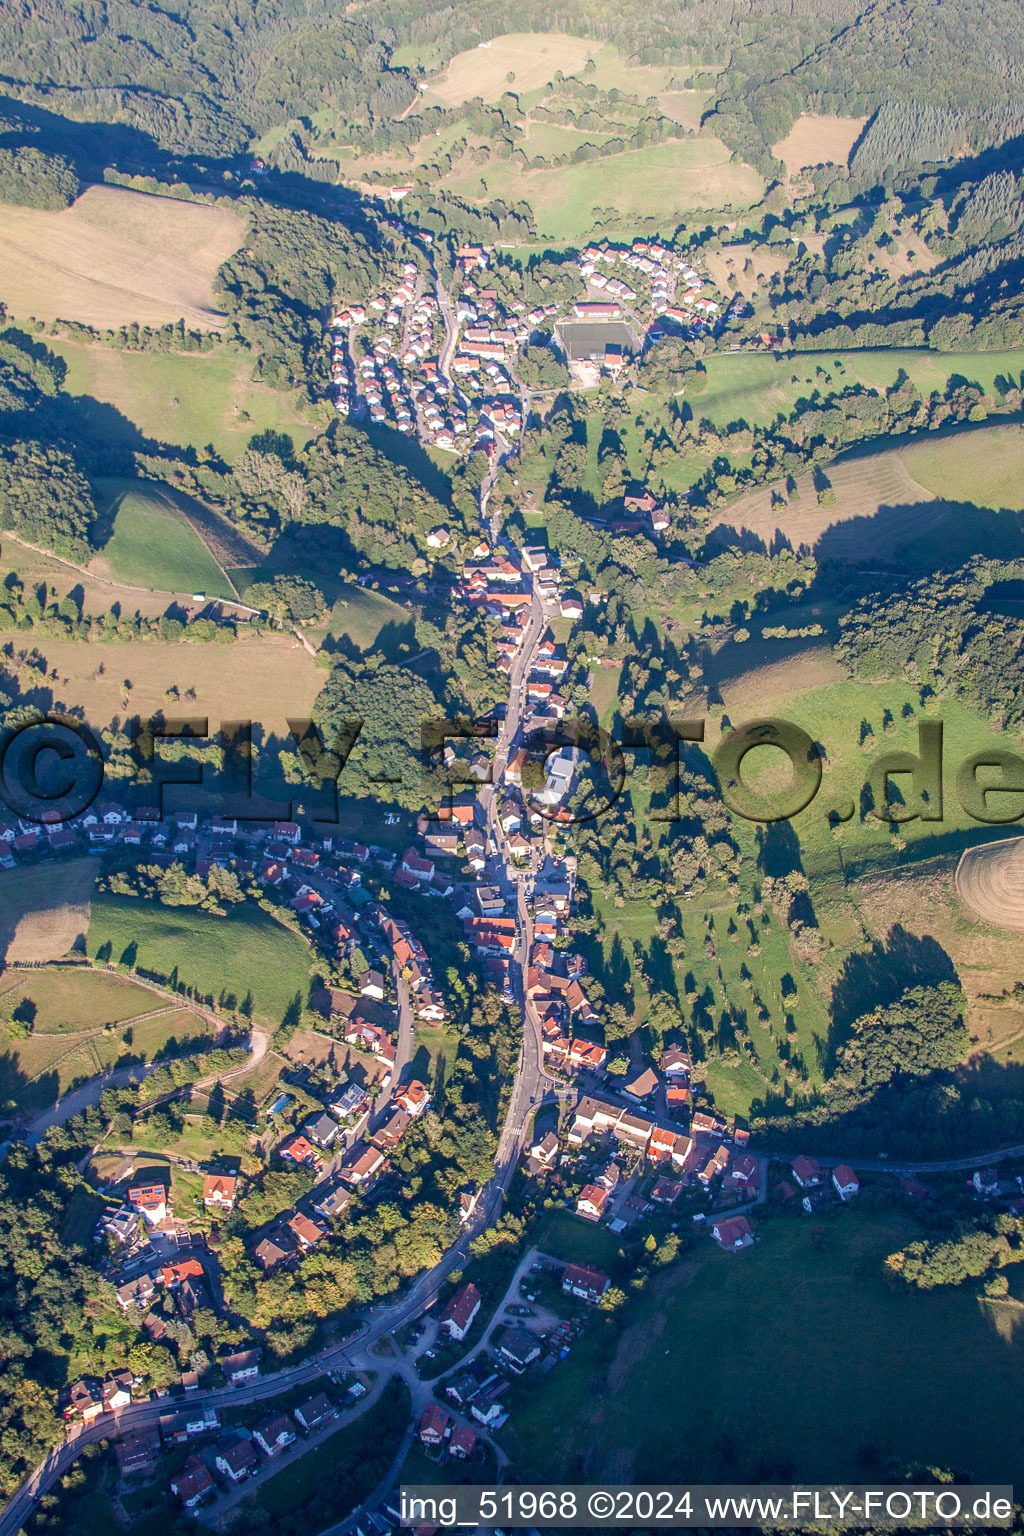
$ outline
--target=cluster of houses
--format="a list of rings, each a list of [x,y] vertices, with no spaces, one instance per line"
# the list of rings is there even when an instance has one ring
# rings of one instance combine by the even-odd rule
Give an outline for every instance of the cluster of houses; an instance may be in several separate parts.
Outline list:
[[[428,1109],[432,1099],[426,1085],[414,1079],[399,1085],[388,1102],[384,1119],[372,1130],[370,1099],[352,1084],[346,1085],[324,1112],[314,1115],[301,1130],[285,1140],[278,1149],[284,1160],[312,1169],[318,1180],[307,1201],[320,1222],[298,1212],[285,1214],[254,1250],[254,1258],[266,1273],[314,1248],[329,1232],[322,1222],[342,1217],[355,1194],[365,1192],[387,1169],[389,1160],[414,1121]]]
[[[395,289],[363,304],[351,304],[334,310],[326,329],[335,407],[341,415],[359,414],[378,424],[389,424],[407,436],[417,432],[422,442],[451,453],[478,447],[491,454],[498,436],[514,437],[522,428],[521,407],[512,372],[514,359],[532,329],[523,304],[511,316],[502,309],[495,290],[477,286],[470,276],[486,266],[488,254],[484,247],[465,247],[456,264],[463,281],[454,316],[456,331],[446,376],[440,365],[445,328],[439,294],[421,291],[423,279],[414,262],[406,263]],[[356,341],[364,353],[355,361]],[[545,316],[540,310],[534,324]]]
[[[159,1415],[158,1429],[128,1429],[116,1440],[114,1450],[121,1479],[150,1482],[161,1472],[163,1451],[175,1453],[174,1460],[180,1460],[180,1447],[196,1446],[170,1478],[171,1492],[184,1508],[192,1511],[212,1502],[223,1489],[230,1491],[262,1468],[273,1464],[301,1435],[309,1436],[329,1428],[336,1421],[339,1409],[322,1389],[295,1406],[290,1413],[272,1404],[252,1430],[224,1426],[219,1411],[196,1400],[197,1382],[187,1379],[180,1406]],[[221,1363],[230,1385],[241,1385],[259,1378],[260,1351],[251,1349],[225,1358]]]
[[[479,1432],[467,1419],[489,1432],[501,1428],[508,1418],[507,1396],[512,1382],[533,1367],[547,1369],[566,1353],[565,1341],[571,1331],[567,1323],[543,1333],[514,1322],[497,1331],[487,1350],[478,1352],[444,1382],[444,1395],[453,1407],[447,1409],[434,1400],[424,1411],[418,1426],[419,1438],[427,1449],[465,1459],[475,1452]],[[440,1319],[440,1334],[452,1342],[464,1342],[481,1307],[481,1294],[471,1282],[458,1287]],[[561,1288],[565,1296],[595,1307],[611,1286],[610,1277],[596,1268],[568,1263],[562,1267]]]

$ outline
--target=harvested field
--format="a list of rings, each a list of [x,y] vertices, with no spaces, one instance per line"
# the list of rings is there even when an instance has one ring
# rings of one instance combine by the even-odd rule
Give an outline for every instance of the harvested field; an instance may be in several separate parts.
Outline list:
[[[946,507],[908,473],[897,453],[888,453],[848,459],[829,467],[827,474],[835,495],[835,506],[819,506],[811,475],[797,479],[799,496],[786,500],[778,486],[758,488],[717,512],[712,525],[723,531],[722,542],[731,542],[725,531],[739,535],[755,535],[767,549],[780,533],[796,548],[808,547],[820,558],[862,562],[866,554],[873,560],[886,561],[902,546],[936,528],[946,516]]]
[[[1024,1033],[1024,1010],[1013,1002],[1013,988],[1022,978],[1020,935],[1003,924],[996,926],[980,920],[959,898],[959,882],[953,858],[942,858],[905,870],[893,870],[884,877],[853,881],[847,891],[870,937],[881,941],[897,923],[938,943],[951,959],[967,999],[967,1023],[975,1048],[1000,1054],[1012,1038]],[[969,852],[981,854],[1007,846],[998,841]]]
[[[179,712],[208,717],[215,732],[221,720],[247,718],[259,723],[267,736],[287,737],[287,719],[308,712],[323,684],[323,674],[303,646],[288,634],[269,634],[259,638],[245,636],[231,644],[142,642],[109,647],[65,640],[41,640],[38,646],[49,672],[58,674],[49,684],[59,708],[79,707],[95,730],[128,713],[148,716],[169,707],[167,692],[172,686],[179,690]]]
[[[486,101],[496,101],[509,87],[507,77],[510,71],[515,75],[514,87],[518,93],[540,88],[552,80],[558,69],[567,75],[576,75],[601,46],[590,40],[561,33],[514,33],[501,36],[458,54],[425,96],[426,104],[442,103],[447,106],[456,106],[478,95]]]
[[[966,907],[984,922],[997,928],[1024,933],[1024,837],[1018,836],[967,850],[962,856],[955,876],[957,894]]]
[[[9,961],[36,963],[61,959],[85,934],[89,924],[90,894],[101,863],[97,858],[86,858],[55,865],[24,868],[0,872],[0,957]]]
[[[846,164],[851,151],[867,121],[867,117],[846,117],[805,113],[800,116],[787,136],[773,146],[773,153],[784,162],[790,177],[804,169],[826,164]]]
[[[105,186],[89,187],[69,209],[54,212],[0,204],[0,292],[16,318],[73,319],[103,329],[133,322],[157,326],[183,318],[192,329],[217,330],[224,318],[215,308],[211,282],[218,268],[240,246],[246,229],[243,220],[229,210]]]

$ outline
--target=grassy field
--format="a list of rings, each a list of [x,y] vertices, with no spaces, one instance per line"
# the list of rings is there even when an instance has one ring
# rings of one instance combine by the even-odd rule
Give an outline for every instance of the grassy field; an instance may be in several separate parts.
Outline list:
[[[29,973],[8,971],[0,984],[0,1015],[9,1017],[14,1009],[32,1013],[32,1033],[37,1036],[66,1034],[98,1029],[146,1014],[162,1006],[162,1000],[149,990],[117,975],[98,972],[84,966],[40,969]]]
[[[607,1227],[593,1224],[569,1213],[552,1214],[537,1235],[536,1244],[544,1253],[564,1261],[608,1267],[612,1265],[620,1249],[620,1241]]]
[[[126,583],[186,596],[199,591],[209,597],[235,598],[237,593],[187,518],[161,496],[157,487],[140,481],[138,488],[119,491],[110,510],[114,512],[113,533],[92,565],[96,572]]]
[[[1024,1408],[1021,1334],[1005,1327],[1004,1310],[979,1301],[969,1287],[927,1294],[897,1294],[888,1289],[879,1271],[883,1257],[917,1234],[916,1225],[897,1215],[844,1211],[814,1223],[797,1216],[762,1225],[759,1245],[738,1255],[721,1254],[708,1243],[630,1301],[621,1335],[598,1323],[550,1375],[521,1394],[513,1417],[501,1436],[525,1482],[572,1475],[630,1482],[656,1478],[678,1481],[864,1481],[894,1467],[937,1466],[980,1480],[1018,1482],[1024,1466],[1020,1441],[1004,1433]]]
[[[866,117],[845,117],[805,113],[800,115],[787,136],[773,146],[773,153],[784,162],[791,176],[803,169],[826,164],[846,164],[853,146],[867,121]]]
[[[798,400],[816,389],[825,394],[859,383],[870,389],[885,390],[894,384],[901,368],[923,394],[944,389],[949,378],[957,374],[993,393],[996,378],[1021,375],[1024,370],[1024,351],[943,354],[925,349],[880,349],[813,353],[799,351],[777,360],[768,354],[721,354],[707,358],[708,389],[691,401],[696,416],[708,418],[720,427],[742,419],[750,425],[768,425],[781,410],[788,413]]]
[[[145,718],[169,707],[167,692],[173,686],[179,690],[180,705],[191,715],[208,718],[214,734],[223,720],[250,719],[262,728],[264,738],[288,739],[287,720],[309,712],[325,678],[303,646],[291,634],[268,634],[258,638],[241,637],[229,646],[214,644],[129,643],[101,650],[72,641],[44,639],[38,645],[50,671],[53,699],[62,707],[78,707],[96,730],[131,713]]]
[[[589,234],[598,225],[608,234],[629,230],[636,220],[660,220],[674,226],[682,212],[733,206],[745,209],[760,198],[764,182],[752,168],[731,159],[728,149],[716,138],[704,137],[649,146],[604,159],[559,168],[520,170],[508,162],[496,161],[481,169],[468,169],[446,179],[445,186],[472,201],[496,198],[528,201],[533,209],[540,236],[569,242]]]
[[[67,210],[47,211],[0,204],[0,289],[14,318],[72,319],[101,328],[114,328],[132,321],[157,326],[183,318],[192,329],[218,330],[224,318],[216,309],[211,284],[217,269],[243,242],[245,222],[229,210],[106,186],[92,186]]]
[[[137,1024],[121,1022],[108,1031],[79,1035],[34,1033],[26,1039],[6,1040],[0,1048],[0,1108],[11,1105],[24,1115],[42,1111],[65,1095],[74,1086],[112,1068],[124,1060],[151,1060],[172,1041],[179,1042],[208,1034],[208,1027],[190,1010],[169,1008]],[[159,1007],[159,999],[149,993],[150,1002]]]
[[[908,443],[900,448],[900,458],[910,474],[931,491],[950,500],[969,502],[981,507],[1024,510],[1024,427],[1008,425],[942,438],[930,437]]]
[[[239,458],[252,436],[268,429],[288,434],[297,448],[305,445],[321,428],[314,416],[307,416],[297,394],[279,392],[251,379],[252,358],[228,343],[209,353],[128,352],[96,345],[87,347],[59,337],[49,339],[48,345],[65,359],[67,369],[66,390],[76,397],[76,406],[109,439],[140,447],[139,438],[183,447],[209,444],[230,463]]]
[[[89,918],[89,898],[99,866],[99,859],[89,858],[65,862],[56,867],[28,867],[0,872],[0,957],[9,961],[38,962],[58,959],[64,956],[85,933]]]
[[[127,898],[98,893],[93,900],[86,945],[90,957],[109,944],[114,962],[128,954],[139,968],[164,978],[177,977],[178,981],[216,999],[234,997],[238,1005],[251,992],[254,1016],[277,1024],[298,994],[304,1004],[309,980],[309,951],[305,942],[262,911],[247,905],[222,917],[196,911],[182,912]]]

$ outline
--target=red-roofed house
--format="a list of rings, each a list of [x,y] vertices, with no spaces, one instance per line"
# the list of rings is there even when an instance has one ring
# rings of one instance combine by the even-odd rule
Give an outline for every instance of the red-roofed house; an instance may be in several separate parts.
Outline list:
[[[800,1188],[805,1190],[821,1186],[823,1176],[821,1167],[817,1161],[800,1154],[791,1164],[793,1175]]]
[[[844,1164],[839,1164],[832,1170],[832,1182],[841,1200],[847,1202],[858,1194],[860,1187],[860,1181],[852,1168]]]
[[[610,1287],[610,1279],[601,1271],[590,1267],[568,1264],[563,1272],[562,1283],[563,1292],[580,1298],[592,1305],[597,1303]]]
[[[429,1402],[421,1417],[418,1431],[421,1442],[426,1445],[439,1445],[443,1442],[449,1423],[449,1414],[435,1402]]]
[[[731,1251],[737,1251],[752,1244],[754,1240],[752,1231],[746,1217],[740,1215],[731,1218],[720,1219],[712,1225],[712,1235],[722,1248]]]
[[[206,1174],[204,1178],[203,1199],[205,1207],[230,1212],[233,1208],[236,1196],[237,1176],[229,1174]]]
[[[466,1283],[455,1293],[442,1316],[440,1326],[453,1339],[461,1342],[466,1336],[481,1305],[481,1295],[472,1283]]]

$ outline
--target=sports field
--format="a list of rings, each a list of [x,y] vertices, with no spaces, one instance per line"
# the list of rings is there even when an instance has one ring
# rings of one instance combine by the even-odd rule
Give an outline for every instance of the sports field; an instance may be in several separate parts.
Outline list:
[[[297,995],[305,1002],[309,979],[309,949],[303,940],[261,910],[247,905],[222,916],[192,910],[187,913],[138,900],[101,893],[94,895],[86,945],[91,958],[109,944],[111,960],[130,962],[160,978],[177,980],[230,1007],[238,1005],[251,993],[254,1017],[278,1024]]]
[[[241,456],[253,435],[268,429],[288,434],[298,449],[322,428],[314,412],[307,414],[297,395],[277,391],[252,379],[252,359],[228,343],[209,353],[129,352],[97,345],[85,346],[55,337],[47,342],[67,363],[66,391],[77,397],[76,406],[104,437],[138,447],[142,438],[183,447],[210,444],[230,463]]]
[[[135,489],[120,490],[115,499],[112,535],[92,564],[97,573],[131,584],[188,596],[199,591],[209,597],[235,598],[237,593],[187,518],[162,497],[157,487],[140,481]]]
[[[91,186],[67,210],[45,211],[0,203],[0,291],[15,318],[74,319],[101,329],[116,328],[131,321],[157,326],[183,318],[191,329],[216,330],[224,323],[213,299],[212,280],[219,266],[239,247],[245,234],[245,221],[229,210],[107,186]]]
[[[1024,1411],[1024,1359],[1018,1311],[978,1301],[972,1286],[924,1294],[891,1292],[879,1271],[884,1256],[919,1234],[916,1224],[897,1214],[841,1210],[815,1222],[798,1215],[761,1224],[758,1245],[739,1254],[721,1254],[708,1239],[629,1301],[622,1334],[598,1320],[550,1375],[519,1393],[513,1418],[500,1435],[524,1482],[556,1477],[641,1482],[864,1481],[910,1465],[950,1468],[972,1480],[1019,1482],[1024,1466],[1020,1439],[1004,1432]]]

